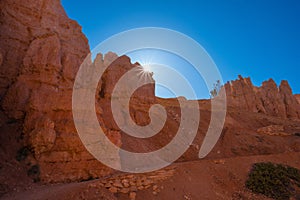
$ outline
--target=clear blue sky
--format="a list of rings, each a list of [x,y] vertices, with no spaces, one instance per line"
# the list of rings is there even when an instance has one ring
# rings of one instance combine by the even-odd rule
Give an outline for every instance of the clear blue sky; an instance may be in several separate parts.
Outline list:
[[[279,84],[281,79],[288,80],[292,88],[294,93],[300,93],[300,1],[258,0],[249,1],[241,0],[222,0],[190,1],[162,0],[144,1],[138,0],[118,1],[114,0],[108,1],[91,0],[79,1],[62,0],[62,3],[69,17],[79,22],[83,29],[83,31],[89,40],[90,48],[94,48],[98,43],[119,32],[134,28],[150,26],[164,27],[179,31],[191,37],[201,44],[207,51],[213,59],[218,67],[223,77],[224,81],[236,79],[238,74],[245,76],[250,76],[255,85],[260,85],[262,81],[272,78]]]

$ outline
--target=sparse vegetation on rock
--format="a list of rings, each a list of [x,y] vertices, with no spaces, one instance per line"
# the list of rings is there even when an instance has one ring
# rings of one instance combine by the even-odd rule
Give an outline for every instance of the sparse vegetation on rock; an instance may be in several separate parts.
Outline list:
[[[273,198],[277,200],[284,200],[288,199],[293,195],[294,187],[300,187],[300,171],[297,169],[286,165],[276,164],[268,162],[269,163],[258,163],[254,164],[252,169],[246,182],[246,187],[252,191],[252,192],[262,194],[268,197]]]
[[[34,165],[29,168],[31,169],[28,169],[27,174],[29,177],[32,177],[34,182],[39,182],[40,180],[39,176],[40,174],[40,169],[39,165]]]
[[[210,92],[210,97],[213,98],[217,96],[218,96],[218,95],[220,91],[222,86],[220,80],[217,80],[215,84],[214,82],[213,88]]]
[[[20,148],[17,152],[16,159],[17,161],[21,161],[26,159],[26,158],[30,152],[30,151],[27,146]]]

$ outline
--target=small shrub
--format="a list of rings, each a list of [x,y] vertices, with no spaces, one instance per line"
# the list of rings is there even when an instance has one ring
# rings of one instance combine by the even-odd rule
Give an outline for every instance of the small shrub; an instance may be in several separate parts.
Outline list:
[[[39,182],[40,178],[39,180],[40,172],[40,170],[39,165],[35,165],[31,166],[29,170],[28,169],[27,174],[28,176],[33,178],[34,182]]]
[[[218,96],[218,95],[220,91],[222,86],[220,80],[217,80],[216,83],[213,84],[213,88],[210,92],[210,97],[213,98],[217,96]]]
[[[28,173],[27,171],[28,176],[35,175],[39,174],[39,166],[37,165],[33,165],[28,171]]]
[[[20,162],[21,161],[26,159],[30,152],[31,151],[27,148],[29,147],[24,146],[26,147],[22,147],[22,148],[18,150],[16,157],[16,160]]]
[[[293,183],[300,187],[300,173],[298,169],[292,167],[279,164],[274,164],[269,162],[267,163],[258,163],[254,164],[248,176],[248,180],[246,182],[246,187],[252,191],[252,192],[262,194],[268,197],[273,198],[277,200],[288,200],[292,196],[293,188]]]

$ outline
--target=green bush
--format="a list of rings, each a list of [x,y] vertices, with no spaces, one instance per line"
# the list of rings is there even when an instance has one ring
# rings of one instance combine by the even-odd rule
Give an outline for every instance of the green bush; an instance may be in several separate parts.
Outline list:
[[[246,187],[252,191],[252,192],[262,194],[268,197],[273,198],[277,200],[288,200],[292,195],[294,190],[293,185],[294,184],[300,187],[300,173],[298,169],[289,166],[278,164],[274,164],[269,162],[267,163],[258,163],[254,164],[248,176],[248,180],[246,182]]]

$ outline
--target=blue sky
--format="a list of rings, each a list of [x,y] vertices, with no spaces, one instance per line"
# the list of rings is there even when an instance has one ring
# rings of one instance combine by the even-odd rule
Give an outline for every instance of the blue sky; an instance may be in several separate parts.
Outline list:
[[[247,1],[243,0],[209,1],[181,1],[169,0],[137,1],[133,0],[125,1],[118,1],[114,0],[108,1],[91,0],[77,1],[62,0],[62,3],[69,17],[78,21],[81,26],[84,33],[89,40],[91,50],[99,43],[113,35],[126,30],[134,28],[151,26],[167,28],[182,32],[194,39],[203,46],[213,59],[221,72],[224,81],[236,79],[238,74],[246,77],[250,76],[255,85],[260,85],[262,81],[272,78],[278,83],[282,80],[288,80],[295,94],[300,92],[300,1],[274,1],[260,0]]]

